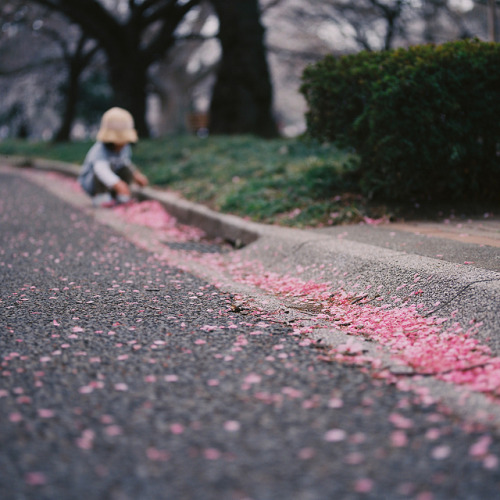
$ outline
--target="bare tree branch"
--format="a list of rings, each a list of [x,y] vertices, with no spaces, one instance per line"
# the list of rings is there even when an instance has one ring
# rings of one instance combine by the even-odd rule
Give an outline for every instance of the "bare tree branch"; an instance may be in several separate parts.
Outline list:
[[[282,0],[270,0],[265,6],[261,7],[261,14],[265,14],[266,13],[271,9],[277,6],[282,3]]]
[[[169,7],[165,6],[163,10],[165,16],[165,20],[162,27],[158,33],[144,50],[144,55],[145,59],[149,64],[160,57],[163,56],[166,51],[175,41],[174,33],[176,28],[184,17],[186,13],[199,3],[200,0],[191,0],[181,6],[174,3],[174,5]]]
[[[30,73],[35,70],[41,68],[54,64],[60,64],[61,62],[60,57],[47,57],[17,68],[4,68],[0,67],[0,77],[9,77],[21,75]]]
[[[79,25],[84,31],[97,40],[108,50],[112,51],[114,47],[121,45],[126,47],[126,37],[123,29],[114,16],[108,11],[96,0],[72,0],[68,2],[64,0],[31,0],[34,2],[43,5],[61,13],[71,20]]]

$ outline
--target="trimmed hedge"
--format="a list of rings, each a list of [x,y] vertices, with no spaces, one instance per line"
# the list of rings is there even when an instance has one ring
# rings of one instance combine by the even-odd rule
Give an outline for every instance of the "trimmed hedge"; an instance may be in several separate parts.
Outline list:
[[[359,172],[360,186],[365,194],[391,200],[424,199],[441,200],[500,200],[500,44],[469,40],[436,45],[426,45],[383,52],[367,52],[336,58],[330,56],[305,70],[301,89],[310,107],[307,115],[308,131],[313,137],[355,148],[361,159]]]

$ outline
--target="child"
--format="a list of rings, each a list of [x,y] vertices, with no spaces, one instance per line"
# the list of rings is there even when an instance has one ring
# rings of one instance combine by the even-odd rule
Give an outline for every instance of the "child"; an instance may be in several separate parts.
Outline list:
[[[136,143],[138,138],[131,113],[121,108],[113,107],[103,115],[97,137],[97,141],[87,153],[79,178],[79,182],[82,187],[93,199],[93,205],[97,207],[110,206],[116,203],[125,203],[131,200],[131,193],[129,185],[134,182],[141,186],[146,186],[149,180],[131,163],[131,143]]]

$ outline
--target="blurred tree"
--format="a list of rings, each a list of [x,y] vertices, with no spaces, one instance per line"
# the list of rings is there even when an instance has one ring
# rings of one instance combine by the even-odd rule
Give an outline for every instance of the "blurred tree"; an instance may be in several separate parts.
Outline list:
[[[357,50],[388,50],[392,48],[425,42],[435,42],[470,37],[475,31],[468,29],[464,13],[471,8],[472,0],[359,0],[355,3],[348,0],[324,0],[320,2],[313,0],[303,0],[296,9],[297,19],[308,20],[321,26],[323,35],[328,23],[331,31],[354,41]]]
[[[40,35],[44,17],[49,25],[53,22],[52,16],[46,16],[47,12],[37,6],[29,6],[20,0],[0,0],[0,81],[2,98],[0,102],[0,123],[3,136],[18,136],[21,130],[23,135],[39,134],[40,127],[31,120],[34,116],[40,117],[43,113],[43,109],[54,105],[56,92],[44,95],[50,74],[53,88],[59,86],[61,73],[61,58],[58,49],[53,47],[52,42]]]
[[[80,92],[82,74],[89,65],[92,59],[99,49],[98,45],[88,39],[86,35],[81,33],[73,49],[67,39],[62,36],[59,31],[44,29],[44,34],[54,39],[61,48],[65,65],[67,69],[67,78],[62,90],[63,100],[63,109],[60,127],[53,138],[57,142],[69,141],[71,132],[77,113],[77,108]]]
[[[103,111],[109,108],[112,102],[112,91],[109,85],[102,67],[103,61],[94,61],[86,72],[80,83],[79,92],[79,97],[76,108],[76,116],[86,128],[90,128],[95,127],[99,124]]]
[[[272,112],[272,89],[264,42],[264,29],[260,21],[259,0],[211,0],[220,22],[219,37],[222,49],[222,58],[217,73],[217,78],[213,91],[210,110],[210,131],[215,134],[226,133],[230,134],[249,133],[271,138],[278,134],[276,125]]]
[[[403,32],[404,28],[402,19],[405,9],[411,8],[412,0],[394,0],[390,1],[378,0],[362,0],[360,5],[359,1],[355,6],[350,2],[341,1],[332,3],[336,4],[336,8],[351,25],[355,30],[357,42],[366,50],[373,50],[373,42],[370,38],[369,29],[370,24],[376,24],[383,41],[382,49],[387,50],[393,47],[394,38],[397,33]]]
[[[0,69],[0,76],[15,78],[25,74],[50,74],[50,87],[57,90],[58,101],[56,108],[61,116],[59,126],[53,138],[57,141],[65,141],[69,140],[72,127],[77,115],[78,100],[82,81],[82,76],[99,48],[95,41],[88,39],[76,25],[68,25],[66,19],[54,12],[36,5],[27,6],[25,2],[18,1],[0,2],[3,32],[12,30],[12,35],[0,40],[0,47],[8,52],[9,57],[3,57]],[[27,113],[26,106],[14,106],[13,110],[20,110],[23,114]],[[40,89],[41,95],[45,89]],[[53,102],[46,103],[53,106]],[[28,121],[26,115],[23,120]]]
[[[166,5],[187,6],[189,0],[0,0],[0,135],[15,133],[21,120],[28,124],[31,136],[50,138],[58,128],[64,129],[61,117],[71,116],[72,82],[78,84],[79,95],[76,116],[84,134],[106,107],[117,103],[130,108],[122,94],[143,99],[136,109],[144,109],[146,96],[154,95],[149,117],[156,133],[167,133],[186,129],[186,113],[195,102],[195,111],[208,109],[215,80],[212,107],[212,127],[215,132],[256,131],[263,136],[276,133],[270,104],[273,99],[281,131],[289,136],[302,132],[305,104],[297,91],[304,66],[328,53],[341,54],[367,48],[371,50],[429,42],[437,43],[470,36],[487,37],[486,19],[488,0],[359,0],[355,1],[341,0],[198,0],[175,27],[164,27],[166,16],[170,15]],[[174,50],[165,49],[167,57],[158,56],[145,70],[146,57],[138,70],[133,70],[135,63],[161,34],[173,33]],[[115,99],[110,91],[111,67],[120,57],[127,60],[129,73],[115,69]],[[72,77],[71,62],[73,55],[81,71],[78,81]],[[80,64],[91,50],[96,53],[85,70]],[[138,35],[141,41],[138,51],[126,52]],[[206,2],[212,3],[221,19],[219,25],[213,9],[207,17]],[[147,131],[144,115],[139,111],[138,126]],[[209,35],[202,28],[204,15],[212,28]],[[268,70],[271,69],[276,95],[272,96]],[[102,38],[117,46],[103,51]],[[86,16],[84,23],[67,22],[76,16]],[[104,28],[109,18],[117,30]],[[224,45],[223,59],[218,63],[222,41]],[[125,55],[115,58],[109,56],[120,51]],[[139,94],[132,91],[142,81]],[[96,5],[102,16],[95,16]],[[43,5],[51,4],[52,13]],[[65,137],[61,129],[56,135]],[[220,25],[220,37],[215,38]]]
[[[496,0],[488,0],[488,26],[489,40],[493,42],[497,41],[497,30],[496,11],[496,7],[497,3]]]
[[[136,0],[105,2],[94,0],[30,0],[61,13],[80,27],[85,36],[96,41],[107,57],[109,80],[114,92],[114,104],[126,108],[133,114],[139,134],[148,137],[149,131],[146,120],[146,101],[148,90],[148,70],[152,64],[160,60],[175,43],[175,31],[187,12],[194,6],[198,4],[200,0]]]
[[[183,133],[196,131],[190,125],[190,118],[193,113],[203,114],[205,118],[216,67],[220,58],[220,47],[216,36],[218,29],[218,21],[211,4],[207,1],[201,1],[198,7],[192,9],[180,27],[176,35],[177,39],[175,50],[170,51],[165,60],[154,67],[150,74],[152,86],[152,91],[158,98],[158,105],[159,109],[156,126],[156,132],[160,135],[172,133]],[[198,101],[203,101],[202,106]]]

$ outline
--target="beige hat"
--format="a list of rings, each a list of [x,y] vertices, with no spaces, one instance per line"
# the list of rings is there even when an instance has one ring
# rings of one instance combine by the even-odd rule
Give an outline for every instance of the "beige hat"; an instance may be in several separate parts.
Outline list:
[[[112,143],[116,144],[135,143],[138,139],[137,133],[134,127],[134,123],[132,115],[124,109],[117,107],[113,107],[104,113],[101,120],[101,124],[97,136],[97,140],[104,143]]]

